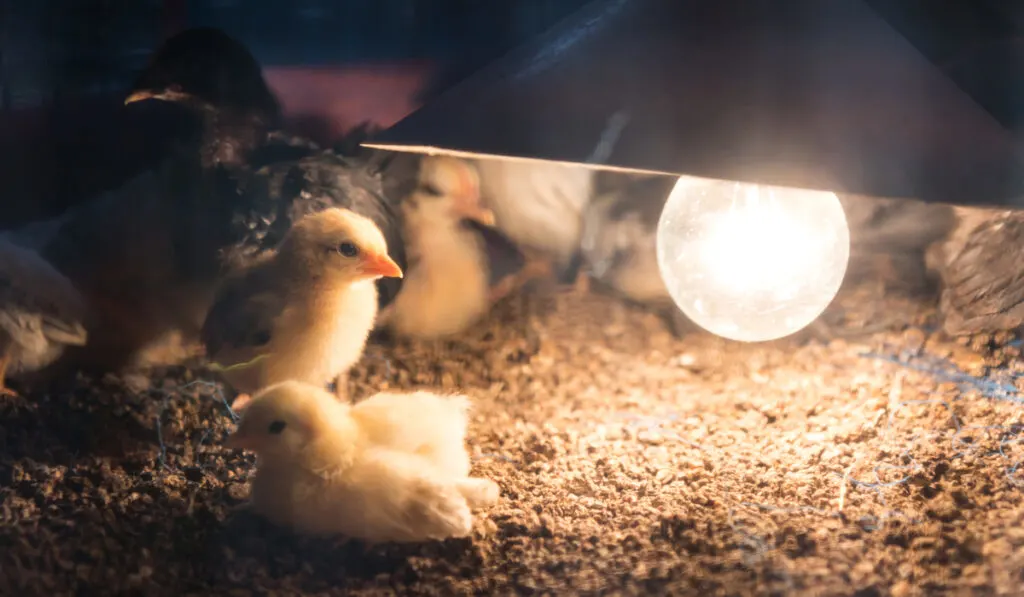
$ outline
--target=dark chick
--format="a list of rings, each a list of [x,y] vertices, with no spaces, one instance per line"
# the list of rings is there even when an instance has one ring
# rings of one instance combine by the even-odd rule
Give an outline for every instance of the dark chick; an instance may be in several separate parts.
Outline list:
[[[96,314],[87,349],[73,352],[77,365],[112,370],[179,360],[196,338],[221,276],[221,250],[237,240],[235,220],[248,201],[237,181],[245,176],[247,155],[264,145],[269,131],[280,120],[280,110],[250,52],[219,30],[194,28],[171,38],[158,49],[126,99],[126,110],[177,115],[179,134],[154,140],[163,152],[156,164],[119,187],[74,209],[46,224],[35,224],[10,237],[36,249],[80,290]]]
[[[153,364],[170,364],[185,356],[196,338],[221,276],[219,250],[234,240],[230,226],[231,209],[238,198],[233,179],[223,170],[204,170],[190,156],[178,156],[133,180],[120,189],[97,198],[67,214],[40,252],[79,289],[94,313],[88,346],[68,353],[78,367],[103,371],[140,368]]]
[[[216,28],[195,28],[183,32],[167,40],[154,54],[147,68],[141,73],[125,101],[127,106],[152,99],[175,104],[188,110],[199,122],[199,156],[204,166],[245,164],[252,153],[266,144],[267,134],[280,126],[281,110],[277,100],[263,79],[261,67],[246,47]]]

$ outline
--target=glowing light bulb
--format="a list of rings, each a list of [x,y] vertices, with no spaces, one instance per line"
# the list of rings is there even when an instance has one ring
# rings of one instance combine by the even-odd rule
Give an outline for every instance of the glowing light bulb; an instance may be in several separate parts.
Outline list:
[[[664,207],[657,229],[657,256],[662,277],[673,300],[690,319],[712,333],[734,340],[753,342],[782,338],[807,326],[822,313],[839,291],[849,259],[849,230],[843,209],[835,193],[687,177],[678,180]]]

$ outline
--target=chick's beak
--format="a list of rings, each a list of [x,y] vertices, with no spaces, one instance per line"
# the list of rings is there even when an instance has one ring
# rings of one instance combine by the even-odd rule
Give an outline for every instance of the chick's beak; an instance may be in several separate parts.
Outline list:
[[[486,226],[493,227],[495,224],[495,217],[493,212],[489,209],[481,207],[465,210],[463,216]]]
[[[383,255],[368,255],[364,261],[363,270],[366,274],[383,277],[388,277],[403,278],[403,273],[401,269],[387,254]]]
[[[156,95],[155,93],[149,90],[138,90],[131,93],[124,101],[124,105],[127,105],[136,102],[154,98]]]

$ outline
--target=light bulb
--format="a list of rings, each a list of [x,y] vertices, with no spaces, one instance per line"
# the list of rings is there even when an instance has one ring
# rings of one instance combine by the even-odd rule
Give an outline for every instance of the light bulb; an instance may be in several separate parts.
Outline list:
[[[657,255],[661,275],[674,302],[692,321],[710,332],[729,339],[750,342],[767,341],[790,335],[809,325],[825,310],[840,289],[851,251],[846,215],[835,193],[688,177],[681,177],[670,194],[660,218],[657,233]]]

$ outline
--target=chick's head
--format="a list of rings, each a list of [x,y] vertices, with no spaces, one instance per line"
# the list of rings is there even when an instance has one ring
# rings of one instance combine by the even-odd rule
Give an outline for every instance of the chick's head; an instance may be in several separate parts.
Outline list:
[[[465,218],[475,220],[486,225],[494,225],[494,214],[483,206],[480,191],[479,177],[475,167],[463,160],[447,156],[431,156],[423,158],[416,189],[402,204],[403,217],[409,222],[425,223],[456,220]]]
[[[155,99],[195,106],[205,106],[259,115],[270,124],[276,124],[280,118],[280,105],[264,80],[261,67],[246,47],[219,29],[207,27],[200,27],[186,30],[168,39],[153,55],[148,66],[137,79],[125,103],[129,104],[139,100]]]
[[[330,394],[318,387],[295,381],[287,381],[268,387],[258,394],[245,406],[237,429],[228,439],[226,445],[231,448],[251,450],[264,457],[289,457],[300,453],[312,442],[325,433],[329,432],[329,425],[337,419],[335,411],[342,407]]]
[[[400,267],[390,258],[386,241],[382,232],[372,220],[348,210],[339,208],[329,208],[303,217],[294,224],[282,243],[278,256],[293,273],[300,272],[313,278],[349,282],[364,280],[373,280],[383,277],[402,277],[403,273]]]

